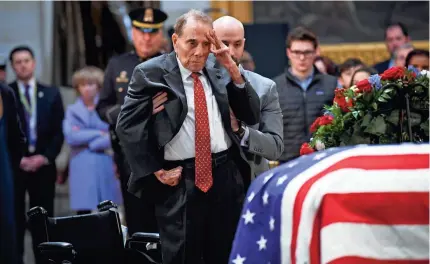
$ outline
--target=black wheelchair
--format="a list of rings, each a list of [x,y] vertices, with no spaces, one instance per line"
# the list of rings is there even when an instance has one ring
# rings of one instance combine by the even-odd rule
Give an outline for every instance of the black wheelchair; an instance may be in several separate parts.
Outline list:
[[[48,217],[46,210],[41,207],[34,207],[27,212],[29,220],[29,226],[33,240],[38,247],[35,253],[35,256],[38,264],[91,264],[99,263],[108,264],[162,264],[159,234],[155,233],[135,233],[128,239],[124,241],[118,210],[116,205],[110,201],[104,201],[98,205],[98,212],[90,214],[64,217]]]

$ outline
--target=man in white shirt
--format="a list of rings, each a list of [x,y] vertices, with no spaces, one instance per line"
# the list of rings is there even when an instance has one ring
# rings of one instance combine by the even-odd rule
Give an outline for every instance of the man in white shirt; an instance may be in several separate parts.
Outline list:
[[[245,75],[260,98],[261,115],[259,124],[251,126],[237,120],[233,113],[231,116],[231,122],[232,128],[239,127],[243,132],[243,137],[241,137],[241,145],[246,154],[251,170],[251,177],[254,178],[263,172],[269,169],[268,160],[277,160],[282,153],[284,148],[283,137],[283,128],[282,111],[279,104],[278,95],[275,82],[271,80],[251,71],[244,70]],[[213,22],[213,26],[217,36],[229,49],[229,54],[238,65],[244,54],[245,40],[243,24],[235,18],[230,16],[223,16]],[[167,100],[167,93],[159,93],[153,100],[154,109],[153,113],[155,114],[162,111],[164,102]]]
[[[150,60],[139,65],[135,68],[117,124],[117,132],[132,171],[129,187],[130,192],[154,201],[162,246],[163,264],[190,263],[199,263],[212,264],[227,263],[237,223],[239,219],[244,195],[244,181],[250,182],[249,170],[244,153],[240,146],[240,139],[244,135],[240,128],[231,126],[230,107],[235,116],[248,124],[256,124],[259,120],[260,112],[258,96],[239,68],[228,53],[228,49],[216,36],[212,28],[212,19],[200,11],[192,10],[178,18],[172,38],[175,51]],[[164,105],[164,110],[153,115],[152,96],[163,91],[167,93],[168,100]],[[207,59],[210,52],[214,53],[222,69],[214,68],[214,61]]]

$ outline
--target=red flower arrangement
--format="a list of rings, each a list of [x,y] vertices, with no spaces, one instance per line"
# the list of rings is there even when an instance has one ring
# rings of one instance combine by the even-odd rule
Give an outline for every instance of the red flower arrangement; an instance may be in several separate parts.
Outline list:
[[[396,67],[398,66],[394,67],[393,67],[387,70],[382,74],[381,75],[381,80],[394,80],[401,79],[404,77],[406,73],[406,69],[402,67]]]
[[[349,88],[336,89],[332,106],[325,106],[325,110],[329,113],[317,118],[309,128],[312,135],[310,142],[303,143],[300,150],[300,155],[304,155],[328,148],[348,145],[365,144],[381,144],[398,143],[403,141],[422,142],[429,142],[429,73],[401,67],[392,67],[380,75],[375,74]],[[411,106],[410,120],[407,121],[404,104],[398,102],[405,102],[404,93],[410,96],[409,102]],[[412,137],[405,131],[408,122],[412,125]]]
[[[300,149],[300,155],[304,155],[313,153],[314,152],[316,151],[307,143],[303,143]]]
[[[359,81],[356,85],[358,92],[363,93],[368,93],[372,91],[372,86],[368,79],[364,79],[364,80]]]
[[[333,116],[329,115],[325,115],[321,117],[318,117],[313,123],[310,128],[310,132],[315,132],[319,127],[330,124],[333,122]]]
[[[353,107],[353,100],[346,97],[345,96],[345,91],[348,89],[341,88],[337,88],[336,90],[335,88],[335,93],[334,104],[335,104],[341,108],[343,112],[350,112],[350,108]]]

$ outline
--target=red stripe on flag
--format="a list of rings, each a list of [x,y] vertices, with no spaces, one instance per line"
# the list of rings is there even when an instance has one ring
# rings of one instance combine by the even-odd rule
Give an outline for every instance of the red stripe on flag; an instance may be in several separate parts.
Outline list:
[[[330,264],[428,264],[430,260],[379,260],[367,258],[355,257],[344,257],[328,262]]]
[[[367,170],[380,170],[395,169],[399,170],[404,169],[424,169],[429,168],[429,154],[405,154],[403,155],[396,155],[376,156],[368,155],[348,157],[338,162],[317,174],[302,185],[296,196],[293,211],[293,226],[290,251],[290,255],[292,264],[296,264],[296,253],[298,229],[300,222],[301,214],[303,203],[309,190],[316,181],[327,174],[340,169],[353,168]],[[315,250],[311,244],[310,251],[310,258],[318,261],[313,263],[319,263],[319,259],[320,249]]]
[[[329,194],[325,195],[319,209],[323,212],[320,216],[322,220],[321,224],[321,228],[333,223],[346,222],[370,224],[393,225],[429,225],[429,192],[412,192],[410,193],[359,193],[337,194]]]
[[[310,247],[311,259],[311,263],[320,263],[320,239],[321,229],[329,224],[342,222],[351,223],[376,224],[387,225],[429,225],[429,193],[421,192],[413,192],[411,193],[357,193],[335,194],[326,194],[323,199],[314,220]]]

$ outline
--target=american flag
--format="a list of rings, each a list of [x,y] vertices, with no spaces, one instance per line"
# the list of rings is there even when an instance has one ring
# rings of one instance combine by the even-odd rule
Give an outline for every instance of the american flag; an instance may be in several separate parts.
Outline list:
[[[429,181],[430,177],[429,160],[430,146],[426,144],[419,145],[404,144],[400,145],[381,145],[373,146],[361,145],[350,147],[334,148],[301,157],[268,171],[257,177],[249,188],[236,234],[229,262],[235,264],[301,264],[328,263],[335,264],[424,263],[429,263]]]

